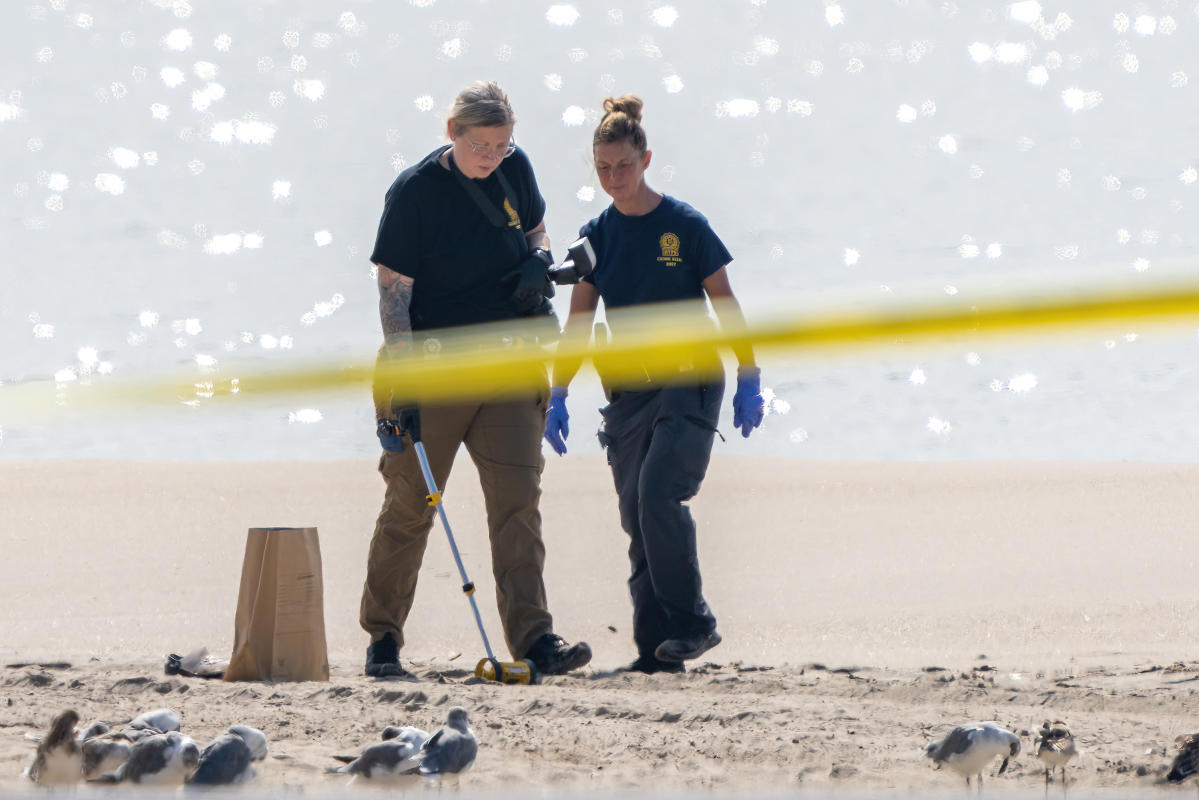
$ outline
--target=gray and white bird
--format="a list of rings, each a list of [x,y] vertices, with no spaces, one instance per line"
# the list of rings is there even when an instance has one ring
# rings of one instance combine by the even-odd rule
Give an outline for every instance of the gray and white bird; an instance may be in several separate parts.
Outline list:
[[[104,782],[119,782],[128,781],[142,785],[173,786],[182,784],[198,764],[200,753],[198,746],[191,739],[176,731],[143,737],[133,744],[127,761],[113,773],[106,773],[103,777]]]
[[[925,748],[925,755],[939,766],[943,764],[964,776],[969,788],[971,776],[977,776],[977,789],[981,791],[983,772],[996,757],[1002,757],[1003,761],[997,774],[1003,774],[1007,769],[1010,759],[1019,754],[1021,747],[1020,740],[1016,735],[992,722],[979,722],[955,727],[944,739],[928,744]]]
[[[163,708],[143,713],[130,722],[125,729],[141,730],[154,729],[162,733],[181,730],[181,722],[177,713],[170,709]]]
[[[75,728],[79,720],[78,714],[73,710],[66,710],[54,718],[49,731],[38,743],[33,761],[28,765],[23,774],[35,783],[54,786],[74,785],[83,779],[83,758],[76,736]]]
[[[106,734],[110,738],[117,738],[131,743],[135,743],[141,739],[165,733],[166,732],[153,727],[135,728],[128,726],[119,731]]]
[[[260,730],[246,725],[236,724],[228,727],[225,732],[234,734],[241,737],[249,747],[253,761],[261,761],[265,759],[268,753],[268,743],[265,734]]]
[[[448,712],[445,726],[436,731],[421,747],[419,773],[432,779],[450,775],[456,776],[465,771],[473,764],[478,752],[478,741],[469,724],[469,716],[467,710],[460,706],[453,706]]]
[[[411,726],[389,726],[384,727],[381,733],[381,739],[385,741],[397,739],[413,743],[418,749],[429,738],[429,734],[425,731]]]
[[[106,734],[110,732],[110,726],[102,721],[94,721],[85,728],[77,731],[76,737],[78,742],[82,742]]]
[[[114,737],[99,735],[83,739],[80,743],[83,758],[82,769],[84,779],[89,780],[97,778],[106,773],[114,772],[127,761],[133,746],[118,735]]]
[[[105,773],[114,771],[127,759],[130,748],[129,740],[121,732],[112,732],[109,725],[101,721],[94,721],[84,728],[77,728],[76,740],[82,755],[82,776],[84,780],[91,780]]]
[[[416,736],[421,732],[417,728],[406,729],[413,732],[406,735],[397,735],[369,746],[355,759],[343,766],[330,771],[351,776],[350,785],[360,781],[378,783],[416,782],[421,762],[421,748],[428,736]]]
[[[1062,773],[1063,793],[1066,787],[1066,764],[1078,754],[1078,752],[1073,735],[1065,723],[1059,720],[1052,723],[1045,720],[1034,742],[1036,749],[1035,756],[1045,764],[1045,782],[1047,791],[1053,769],[1060,766]]]
[[[200,754],[196,770],[186,780],[188,787],[222,786],[237,785],[247,782],[257,775],[252,765],[253,755],[251,747],[243,737],[235,733],[225,732],[208,744]]]
[[[1174,783],[1181,783],[1192,777],[1199,776],[1199,733],[1177,736],[1175,741],[1178,751],[1166,776],[1167,781]]]

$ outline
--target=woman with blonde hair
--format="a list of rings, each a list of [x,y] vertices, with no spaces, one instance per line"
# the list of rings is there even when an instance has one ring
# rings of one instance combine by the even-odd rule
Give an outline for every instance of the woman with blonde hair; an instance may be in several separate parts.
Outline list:
[[[629,536],[634,637],[639,657],[625,669],[647,673],[684,671],[685,665],[721,642],[714,616],[703,596],[696,544],[696,530],[687,503],[698,491],[709,462],[724,385],[719,356],[714,352],[678,364],[680,374],[667,381],[609,382],[610,403],[602,410],[603,424],[598,436],[606,449],[615,484],[622,526]],[[604,115],[593,136],[594,165],[601,187],[613,199],[610,207],[582,227],[579,235],[588,237],[595,254],[594,272],[573,288],[564,337],[588,337],[599,299],[603,299],[614,338],[620,336],[619,310],[650,304],[693,301],[696,312],[706,315],[705,298],[710,300],[724,329],[743,328],[744,320],[729,283],[726,267],[733,259],[701,213],[686,203],[652,189],[644,178],[652,157],[641,121],[642,101],[633,95],[605,99]],[[746,438],[764,417],[759,372],[750,346],[734,348],[739,363],[733,422]],[[565,454],[568,431],[567,388],[582,362],[564,359],[555,364],[545,436],[557,454]]]
[[[378,355],[381,365],[438,348],[437,330],[513,320],[544,309],[548,267],[553,263],[544,221],[545,204],[528,157],[512,138],[516,118],[505,92],[494,82],[478,82],[459,93],[445,128],[449,142],[399,174],[388,190],[371,260],[377,265],[384,343]],[[569,644],[553,632],[542,573],[545,557],[539,508],[540,476],[544,463],[540,444],[548,389],[543,371],[525,398],[487,398],[417,407],[378,387],[375,394],[377,433],[384,450],[379,465],[387,490],[371,542],[359,621],[371,638],[364,669],[369,676],[404,675],[398,655],[435,509],[426,502],[426,484],[413,448],[404,446],[404,435],[422,440],[436,484],[444,489],[458,448],[464,444],[478,470],[486,506],[498,606],[508,648],[514,658],[531,660],[540,674],[559,674],[585,665],[592,655],[586,643]]]

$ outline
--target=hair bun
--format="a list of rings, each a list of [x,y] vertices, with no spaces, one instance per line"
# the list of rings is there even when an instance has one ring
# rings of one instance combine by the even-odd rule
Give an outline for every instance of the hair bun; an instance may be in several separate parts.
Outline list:
[[[627,94],[618,98],[606,97],[603,103],[603,108],[606,114],[622,113],[635,122],[640,122],[643,105],[643,101],[635,95]]]

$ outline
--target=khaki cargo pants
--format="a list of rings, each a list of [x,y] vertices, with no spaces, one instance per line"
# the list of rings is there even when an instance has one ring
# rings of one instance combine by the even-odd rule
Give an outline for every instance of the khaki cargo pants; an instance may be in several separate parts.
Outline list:
[[[464,443],[478,471],[486,508],[498,607],[508,648],[513,658],[521,658],[538,637],[553,630],[543,581],[544,551],[539,508],[540,479],[544,464],[541,447],[546,407],[544,392],[532,399],[421,407],[421,436],[437,486],[444,492],[459,444]],[[406,436],[402,453],[384,452],[379,467],[386,485],[385,499],[371,541],[359,622],[375,641],[390,632],[402,648],[404,641],[402,629],[413,604],[419,571],[436,510],[425,501],[428,492],[414,449]]]

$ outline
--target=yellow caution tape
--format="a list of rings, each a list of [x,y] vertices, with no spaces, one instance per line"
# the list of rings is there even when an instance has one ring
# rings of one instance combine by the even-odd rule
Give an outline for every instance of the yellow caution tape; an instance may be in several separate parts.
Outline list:
[[[1199,284],[1158,286],[1140,291],[1079,292],[1030,298],[965,300],[959,295],[935,304],[818,312],[801,310],[792,315],[749,323],[743,330],[719,330],[699,306],[678,304],[639,307],[634,311],[606,315],[615,338],[606,347],[564,337],[554,347],[534,344],[544,326],[525,322],[437,331],[431,337],[417,338],[412,357],[385,365],[378,378],[398,398],[419,402],[527,394],[531,386],[544,385],[546,370],[557,359],[592,358],[608,382],[693,381],[696,363],[720,368],[711,351],[751,344],[756,351],[814,352],[819,350],[904,345],[932,339],[954,339],[1080,329],[1085,327],[1158,323],[1199,325]],[[239,372],[228,363],[215,372],[134,380],[111,375],[95,379],[90,386],[70,385],[64,389],[68,406],[139,406],[215,400],[234,395],[254,398],[347,389],[366,390],[376,373],[373,350],[360,364],[309,363],[294,367]],[[0,386],[0,424],[55,406],[57,389],[49,382]]]

